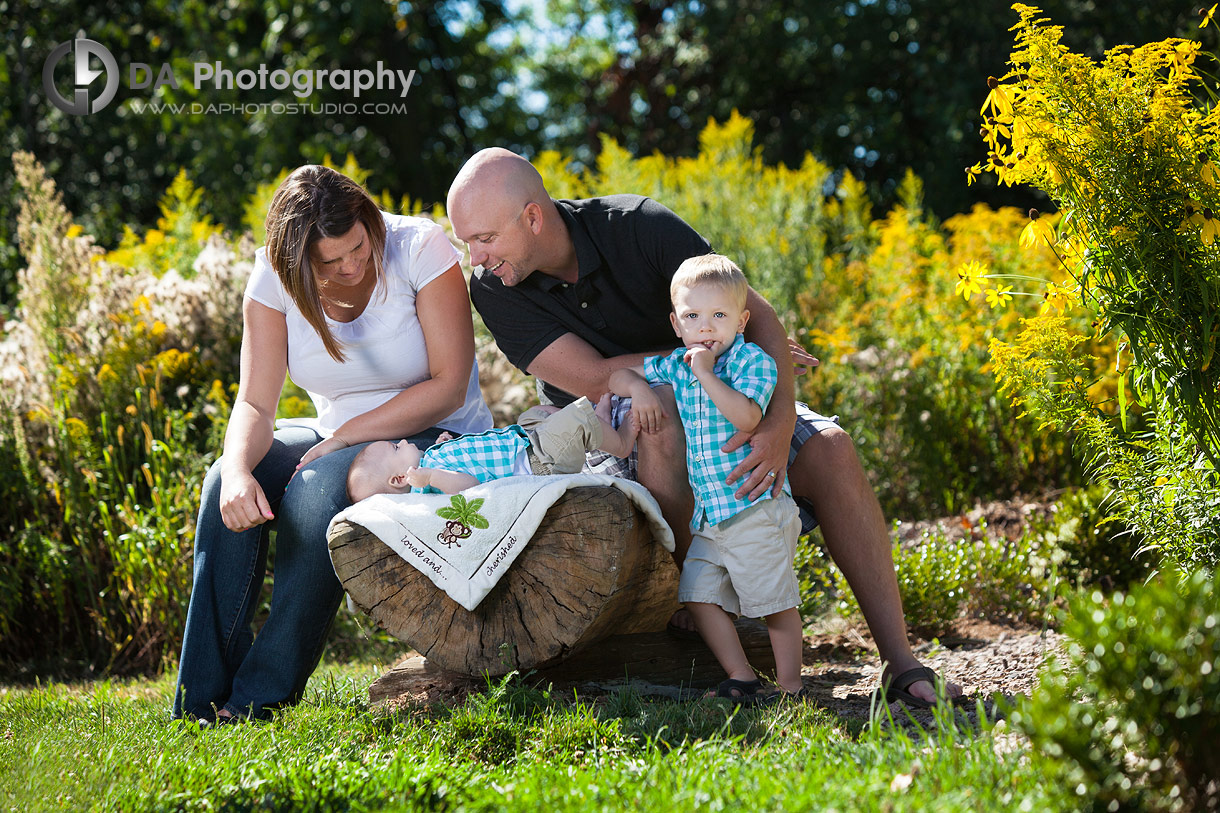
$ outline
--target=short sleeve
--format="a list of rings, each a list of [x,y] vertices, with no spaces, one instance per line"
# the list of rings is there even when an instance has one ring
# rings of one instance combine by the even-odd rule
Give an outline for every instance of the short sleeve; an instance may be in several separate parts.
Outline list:
[[[635,240],[640,252],[648,259],[649,266],[662,276],[667,284],[679,266],[687,259],[712,253],[713,249],[706,239],[680,217],[662,204],[650,198],[646,198],[641,202],[636,216],[632,218]]]
[[[649,384],[676,384],[675,375],[675,363],[677,357],[673,354],[666,356],[653,356],[645,358],[644,367],[644,376]]]
[[[741,352],[735,354],[731,360],[727,372],[729,376],[729,385],[735,390],[753,399],[765,413],[773,394],[777,381],[777,366],[774,360],[764,351],[756,345],[747,342],[743,347]]]
[[[393,262],[406,262],[405,275],[414,290],[418,291],[460,261],[461,255],[448,239],[444,230],[440,225],[425,218],[396,216],[387,216],[387,246],[386,255]]]
[[[266,247],[261,247],[255,251],[255,262],[245,290],[244,296],[282,313],[288,313],[291,305],[287,293],[280,282],[267,257]]]

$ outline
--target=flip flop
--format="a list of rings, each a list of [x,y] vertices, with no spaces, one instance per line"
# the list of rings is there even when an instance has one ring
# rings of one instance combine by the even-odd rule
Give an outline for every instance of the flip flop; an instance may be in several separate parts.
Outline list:
[[[883,697],[886,703],[901,702],[912,708],[925,709],[932,708],[935,704],[913,694],[908,691],[909,687],[920,681],[928,681],[938,693],[945,680],[930,668],[921,666],[910,669],[893,678],[883,677],[882,686],[877,690],[877,694]],[[969,699],[963,695],[951,698],[946,697],[950,704],[956,706],[969,705]]]
[[[706,697],[726,698],[736,705],[743,705],[748,706],[753,705],[761,699],[759,693],[762,688],[762,682],[757,679],[749,681],[744,681],[733,679],[726,679],[719,684],[714,694],[709,693]]]

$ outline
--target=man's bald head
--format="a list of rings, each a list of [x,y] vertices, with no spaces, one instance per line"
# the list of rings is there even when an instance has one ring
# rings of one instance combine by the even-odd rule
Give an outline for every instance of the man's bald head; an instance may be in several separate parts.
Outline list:
[[[447,204],[449,217],[460,237],[463,229],[475,220],[503,218],[520,211],[528,202],[540,203],[550,200],[541,177],[530,162],[509,150],[501,148],[489,148],[480,151],[470,158],[458,173],[449,190]]]

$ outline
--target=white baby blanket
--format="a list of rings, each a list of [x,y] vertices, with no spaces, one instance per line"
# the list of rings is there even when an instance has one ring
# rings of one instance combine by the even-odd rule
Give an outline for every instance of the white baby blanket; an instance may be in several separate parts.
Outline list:
[[[571,488],[590,486],[614,486],[626,494],[642,511],[650,525],[654,539],[672,552],[674,540],[654,498],[638,483],[608,475],[574,474],[558,476],[515,476],[481,484],[456,495],[432,494],[377,494],[338,513],[332,523],[344,520],[369,530],[467,610],[473,610],[490,591],[529,542],[549,507]]]

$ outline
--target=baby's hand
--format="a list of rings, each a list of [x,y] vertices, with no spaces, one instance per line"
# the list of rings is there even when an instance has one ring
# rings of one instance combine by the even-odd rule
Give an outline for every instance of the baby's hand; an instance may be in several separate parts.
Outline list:
[[[431,470],[427,468],[411,467],[406,470],[405,476],[407,481],[412,487],[419,488],[426,488],[430,485],[431,479]]]
[[[659,399],[649,390],[632,394],[632,415],[640,431],[647,433],[654,433],[659,431],[664,415]]]
[[[443,443],[454,439],[454,436],[447,431],[443,431],[438,437],[434,444]]]
[[[697,344],[697,346],[689,347],[684,355],[684,360],[691,368],[695,374],[712,372],[715,362],[715,355],[706,347]]]

